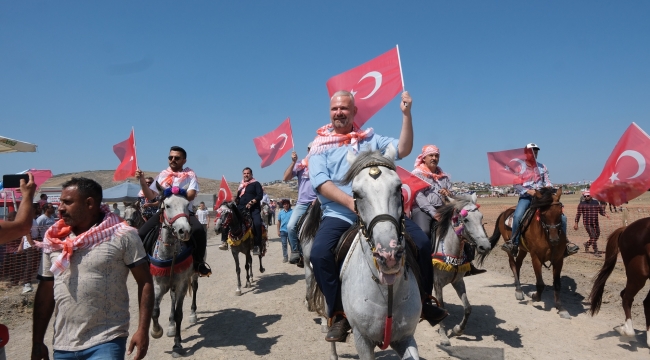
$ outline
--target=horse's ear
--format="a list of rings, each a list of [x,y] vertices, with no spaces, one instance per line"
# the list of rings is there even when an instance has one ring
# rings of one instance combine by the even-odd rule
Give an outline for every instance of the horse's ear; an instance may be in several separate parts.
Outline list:
[[[350,151],[349,149],[346,157],[349,164],[353,164],[357,157],[357,156],[351,148],[350,147]]]
[[[397,150],[394,146],[392,142],[390,142],[385,151],[383,156],[391,160],[391,161],[395,161],[397,157]]]
[[[536,199],[541,199],[543,197],[542,193],[538,190],[535,190],[535,194],[534,197],[538,198]]]
[[[557,197],[555,200],[555,201],[559,201],[560,197],[561,199],[562,191],[562,187],[560,187],[558,188],[556,193]]]
[[[477,200],[477,194],[475,193],[474,192],[471,196],[471,200],[473,204],[476,204]]]
[[[158,182],[157,180],[156,183],[156,187],[158,190],[159,195],[161,193],[163,193],[163,189],[159,183]]]

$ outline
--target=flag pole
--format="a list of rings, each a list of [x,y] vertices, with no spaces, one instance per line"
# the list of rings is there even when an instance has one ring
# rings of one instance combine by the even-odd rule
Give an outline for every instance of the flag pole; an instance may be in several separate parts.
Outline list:
[[[136,164],[136,167],[139,171],[139,168],[137,158],[137,150],[135,136],[134,127],[132,126],[133,139],[134,147],[134,156]]]
[[[291,125],[290,119],[288,116],[290,131],[291,129],[292,139],[292,152],[295,152],[295,146],[293,136],[293,131]]]
[[[404,79],[403,74],[399,49],[399,47],[397,43],[396,45],[398,60],[398,62],[400,70],[401,81],[402,83],[403,93],[405,90]],[[404,102],[404,106],[407,106],[407,104],[408,103]]]

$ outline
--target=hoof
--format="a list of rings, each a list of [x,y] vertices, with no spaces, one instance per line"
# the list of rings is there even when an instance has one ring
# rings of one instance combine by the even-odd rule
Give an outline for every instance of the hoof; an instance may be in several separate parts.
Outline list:
[[[182,358],[183,356],[183,355],[175,351],[172,352],[172,357],[175,358]]]
[[[326,324],[322,324],[321,327],[321,332],[323,333],[327,333],[328,331],[328,326]]]
[[[249,282],[247,282],[244,287],[245,288],[250,288],[251,287],[251,283]]]
[[[157,332],[156,329],[152,327],[150,333],[152,337],[152,338],[157,339],[162,337],[163,332],[162,328],[158,328]]]
[[[454,335],[459,336],[463,334],[464,333],[464,329],[461,329],[459,325],[455,325],[452,331]]]
[[[523,301],[524,299],[524,295],[522,291],[516,291],[515,294],[516,299],[520,301]]]
[[[265,272],[265,268],[262,267],[259,269],[260,273],[264,273]]]
[[[450,340],[448,339],[443,339],[440,341],[440,345],[445,346],[451,346]]]
[[[540,301],[539,297],[536,291],[532,291],[534,292],[530,292],[527,294],[532,300],[533,301]]]
[[[183,357],[183,354],[181,353],[182,349],[183,349],[181,345],[175,345],[173,346],[172,357],[175,358],[179,358]]]
[[[560,310],[562,311],[558,311],[558,315],[559,314],[561,318],[566,319],[571,319],[571,317],[569,313],[565,310]]]
[[[235,295],[237,296],[241,296],[242,293],[240,289],[238,289],[235,291]]]
[[[633,329],[631,331],[627,329],[626,328],[625,324],[623,324],[623,325],[615,327],[614,330],[615,330],[622,336],[630,337],[634,337],[635,335],[635,333]]]
[[[196,314],[190,314],[189,319],[188,317],[189,324],[193,325],[197,323],[197,318]]]
[[[167,330],[167,337],[174,337],[175,335],[175,327],[169,327]]]

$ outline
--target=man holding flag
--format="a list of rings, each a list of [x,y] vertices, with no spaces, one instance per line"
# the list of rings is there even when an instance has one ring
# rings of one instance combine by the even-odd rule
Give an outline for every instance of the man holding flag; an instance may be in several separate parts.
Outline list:
[[[397,158],[403,158],[411,152],[413,144],[413,132],[411,110],[412,99],[407,91],[402,93],[400,105],[403,114],[401,134],[399,140],[374,134],[372,127],[363,130],[353,124],[357,111],[354,95],[348,91],[336,91],[330,101],[330,123],[316,130],[318,135],[312,143],[309,160],[310,180],[313,186],[317,191],[323,213],[322,221],[315,237],[310,259],[313,266],[316,280],[325,297],[328,307],[328,316],[333,322],[326,336],[326,341],[335,342],[345,338],[350,327],[348,321],[341,313],[339,269],[336,263],[333,251],[340,237],[357,219],[350,185],[343,186],[339,183],[351,166],[346,159],[348,151],[377,150],[384,151],[391,143],[397,150]],[[433,285],[432,273],[433,269],[430,256],[431,244],[428,238],[414,222],[406,217],[405,222],[406,229],[419,249],[418,261],[422,278],[421,283],[424,290],[421,296],[424,303],[422,311],[424,318],[434,325],[446,317],[447,313],[429,302],[429,298]]]

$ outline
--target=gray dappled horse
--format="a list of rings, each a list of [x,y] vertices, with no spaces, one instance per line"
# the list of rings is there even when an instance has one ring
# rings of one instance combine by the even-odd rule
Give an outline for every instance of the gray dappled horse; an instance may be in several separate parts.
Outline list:
[[[237,277],[237,289],[234,295],[241,296],[241,279],[240,275],[241,271],[239,263],[239,254],[243,252],[245,259],[246,283],[244,287],[247,288],[251,287],[251,282],[253,282],[253,273],[252,250],[254,245],[253,238],[252,219],[246,220],[245,216],[241,214],[234,202],[223,202],[219,209],[220,215],[215,224],[215,231],[218,236],[224,229],[228,229],[228,241],[233,257],[235,261]],[[264,273],[265,269],[262,264],[262,259],[266,250],[266,230],[264,225],[262,225],[262,241],[259,258],[260,265],[259,272]]]
[[[439,209],[440,219],[435,238],[434,252],[434,286],[435,296],[440,303],[439,305],[444,308],[443,295],[443,288],[450,283],[456,291],[463,304],[464,314],[462,321],[453,327],[452,334],[457,335],[463,334],[471,311],[471,306],[467,297],[464,276],[470,269],[470,264],[465,259],[463,242],[467,241],[477,249],[478,253],[486,255],[490,251],[491,246],[482,223],[483,217],[476,203],[477,199],[476,193],[471,195],[458,195],[449,198],[450,203]],[[438,331],[442,339],[440,344],[449,346],[450,342],[442,320]]]
[[[353,330],[356,348],[361,359],[375,359],[374,348],[378,346],[383,349],[390,345],[402,359],[419,359],[416,342],[413,336],[421,314],[421,304],[417,280],[410,268],[405,266],[407,254],[405,247],[401,183],[393,162],[397,151],[390,145],[384,156],[378,151],[360,153],[356,158],[350,152],[347,159],[352,164],[343,181],[351,184],[361,228],[359,229],[341,268],[341,297],[346,316]],[[327,305],[313,279],[308,279],[311,285],[312,295],[308,296],[312,305],[319,314],[325,316]],[[314,234],[319,224],[310,217],[305,223],[300,235]],[[305,235],[302,240],[304,259],[309,259],[311,238]],[[330,359],[337,359],[336,346],[332,341]]]
[[[130,203],[126,205],[124,213],[124,219],[128,224],[128,225],[138,229],[146,222],[144,218],[140,209],[140,203]]]
[[[198,286],[198,274],[194,273],[192,254],[192,247],[187,244],[191,234],[191,227],[189,221],[188,200],[183,195],[187,193],[182,189],[175,188],[177,193],[172,193],[170,189],[166,189],[161,204],[163,217],[160,236],[150,257],[150,268],[153,278],[155,298],[152,316],[153,326],[150,333],[154,339],[162,336],[163,330],[158,321],[162,297],[169,291],[171,296],[171,309],[167,331],[167,336],[174,337],[173,357],[181,357],[181,324],[183,317],[183,303],[185,295],[193,289],[193,302],[189,319],[190,324],[196,323],[196,293]]]

